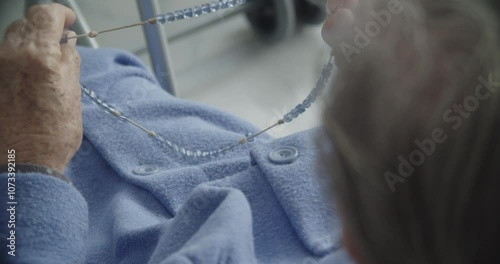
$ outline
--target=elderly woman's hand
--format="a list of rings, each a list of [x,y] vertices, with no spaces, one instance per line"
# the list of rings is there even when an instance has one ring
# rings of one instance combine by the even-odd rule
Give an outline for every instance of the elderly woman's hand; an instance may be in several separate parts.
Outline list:
[[[0,164],[7,164],[7,150],[15,149],[17,163],[44,166],[62,173],[80,146],[82,138],[82,122],[79,79],[80,58],[75,48],[77,40],[71,40],[66,44],[59,44],[60,40],[65,31],[76,19],[75,15],[70,9],[58,4],[36,6],[30,9],[26,18],[15,22],[8,28],[0,48],[0,152],[5,154],[0,160]],[[65,32],[70,35],[74,32]]]

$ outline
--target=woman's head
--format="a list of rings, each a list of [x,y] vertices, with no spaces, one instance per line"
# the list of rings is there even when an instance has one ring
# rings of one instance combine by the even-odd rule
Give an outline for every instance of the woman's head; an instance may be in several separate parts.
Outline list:
[[[359,2],[351,30],[346,30],[336,48],[336,59],[341,66],[335,80],[324,115],[325,140],[333,142],[334,153],[324,152],[321,164],[332,179],[331,183],[336,203],[343,219],[348,248],[360,263],[500,263],[500,255],[495,251],[500,243],[500,177],[500,105],[500,94],[494,90],[500,85],[498,70],[498,22],[489,6],[479,0],[373,0]]]

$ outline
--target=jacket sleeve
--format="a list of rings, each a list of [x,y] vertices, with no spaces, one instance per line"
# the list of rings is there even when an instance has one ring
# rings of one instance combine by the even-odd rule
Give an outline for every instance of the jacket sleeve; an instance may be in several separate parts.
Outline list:
[[[88,230],[88,209],[85,200],[75,187],[60,179],[40,173],[16,173],[12,176],[5,172],[0,174],[0,263],[83,263],[85,258],[85,242]]]

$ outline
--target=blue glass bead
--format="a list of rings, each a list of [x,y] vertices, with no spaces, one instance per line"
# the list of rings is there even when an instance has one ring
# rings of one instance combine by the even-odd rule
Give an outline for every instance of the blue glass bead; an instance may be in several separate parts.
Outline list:
[[[315,88],[319,88],[320,87],[325,86],[325,81],[322,79],[321,79],[317,81]]]
[[[218,1],[214,1],[210,4],[210,8],[211,12],[215,12],[219,10],[220,6],[220,2]]]
[[[253,134],[252,133],[248,133],[244,136],[246,136],[247,142],[252,142],[256,139],[254,138],[249,138],[253,136]]]
[[[175,144],[174,143],[173,148],[175,152],[179,152],[179,147]]]
[[[326,68],[322,70],[322,78],[324,79],[328,79],[331,74],[331,70],[330,70],[327,68]]]
[[[181,11],[177,11],[174,13],[176,20],[180,20],[184,19],[184,13]]]
[[[293,119],[290,113],[286,114],[283,118],[283,122],[284,121],[287,123],[291,122]]]
[[[195,154],[190,150],[186,150],[186,156],[191,157]]]
[[[317,98],[317,89],[313,89],[309,95],[308,97],[310,98],[311,102],[314,102]]]
[[[237,3],[237,1],[235,0],[227,0],[227,3],[229,7],[232,7],[236,5]]]
[[[163,14],[161,14],[156,17],[156,22],[159,24],[165,24],[166,22],[166,16]]]
[[[246,3],[246,0],[237,0],[237,4],[242,4]]]
[[[196,152],[196,156],[201,157],[202,155],[202,151],[198,150]]]
[[[170,23],[175,22],[176,19],[174,14],[172,13],[166,13],[165,15],[164,13],[166,20],[166,21]]]
[[[305,112],[306,110],[306,108],[301,104],[295,107],[297,108],[294,109],[299,115]]]
[[[161,135],[157,134],[156,134],[155,138],[160,142],[163,144],[165,144],[165,140]]]
[[[220,1],[220,7],[221,9],[225,9],[229,7],[228,1],[227,0],[224,0]]]
[[[193,10],[190,8],[186,8],[188,9],[184,9],[184,18],[188,19],[193,17]]]
[[[194,16],[197,17],[202,15],[203,13],[202,8],[199,6],[195,6],[193,9]]]
[[[181,147],[179,148],[179,152],[185,155],[186,155],[186,149]]]
[[[305,108],[309,108],[312,104],[312,103],[309,96],[302,102],[302,104]]]
[[[98,101],[98,102],[103,108],[108,109],[109,107],[106,103],[102,101]]]
[[[211,12],[210,4],[204,4],[201,6],[203,14],[210,14]]]

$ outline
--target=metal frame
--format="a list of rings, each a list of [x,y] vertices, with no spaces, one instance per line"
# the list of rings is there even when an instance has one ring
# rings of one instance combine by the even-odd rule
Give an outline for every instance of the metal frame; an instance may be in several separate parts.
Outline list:
[[[172,95],[176,95],[176,83],[172,65],[169,54],[169,48],[166,34],[163,30],[160,25],[145,25],[143,28],[147,44],[147,47],[154,73],[164,89]],[[137,0],[137,2],[142,22],[153,17],[160,13],[159,4],[157,0]]]

